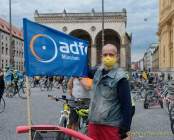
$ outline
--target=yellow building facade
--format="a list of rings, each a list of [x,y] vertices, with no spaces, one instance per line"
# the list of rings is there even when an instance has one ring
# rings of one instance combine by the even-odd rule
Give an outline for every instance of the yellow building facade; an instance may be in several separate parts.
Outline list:
[[[174,39],[174,0],[159,0],[159,29],[158,33],[159,37],[159,70],[165,72],[174,72],[174,43],[173,45]]]
[[[152,71],[154,72],[158,72],[159,70],[159,46],[157,46],[152,54]]]

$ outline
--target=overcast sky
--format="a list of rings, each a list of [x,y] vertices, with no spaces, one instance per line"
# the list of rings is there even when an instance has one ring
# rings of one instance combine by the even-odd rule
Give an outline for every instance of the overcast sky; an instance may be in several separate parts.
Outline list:
[[[150,43],[154,43],[158,41],[158,39],[156,35],[156,33],[158,29],[158,0],[105,0],[105,11],[114,11],[112,12],[120,11],[123,9],[121,8],[126,8],[128,13],[128,21],[127,32],[131,32],[133,34],[132,51],[132,61],[138,60],[138,59],[142,58],[145,51],[149,45]],[[92,8],[94,8],[96,12],[101,11],[101,1],[103,0],[11,0],[12,2],[12,16],[13,16],[12,20],[13,24],[14,24],[19,27],[22,28],[22,18],[25,17],[30,19],[33,20],[34,12],[36,8],[40,12],[62,12],[64,8],[69,12],[90,12]],[[8,1],[10,0],[0,0],[0,17],[4,19],[8,20]],[[148,20],[143,20],[146,19]]]

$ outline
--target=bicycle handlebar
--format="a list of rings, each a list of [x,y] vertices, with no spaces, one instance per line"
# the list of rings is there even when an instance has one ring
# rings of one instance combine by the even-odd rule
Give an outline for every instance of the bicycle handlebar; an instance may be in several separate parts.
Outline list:
[[[66,96],[59,97],[55,97],[51,95],[48,95],[48,98],[50,98],[56,101],[57,102],[61,100],[66,101],[67,104],[72,108],[76,110],[81,109],[88,109],[89,107],[89,105],[84,104],[80,104],[85,100],[81,99],[70,99],[66,98]],[[76,105],[72,105],[67,102],[71,101],[75,103],[76,103]],[[78,105],[79,102],[80,105]]]
[[[76,99],[71,99],[65,98],[67,97],[63,95],[62,97],[57,97],[50,95],[48,95],[48,98],[51,98],[57,101],[63,100],[66,101],[72,101],[76,103],[81,102],[83,102],[84,99],[74,98]]]

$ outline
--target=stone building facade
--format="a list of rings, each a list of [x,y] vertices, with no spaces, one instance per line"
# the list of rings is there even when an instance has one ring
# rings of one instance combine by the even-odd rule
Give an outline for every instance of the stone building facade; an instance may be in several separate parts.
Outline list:
[[[159,44],[153,43],[151,44],[150,45],[146,51],[144,55],[144,59],[143,57],[144,61],[144,69],[149,72],[152,72],[153,71],[152,62],[153,64],[152,55],[154,51],[158,45]]]
[[[159,72],[159,46],[157,46],[152,54],[152,71],[155,72]]]
[[[24,53],[23,47],[24,49],[23,44],[24,46],[23,41],[22,32],[17,28],[13,26],[12,27],[12,36],[13,34],[12,40],[12,44],[13,48],[10,48],[10,42],[9,44],[10,36],[10,28],[8,22],[0,18],[0,68],[4,69],[6,66],[10,66],[10,58],[11,56],[12,58],[14,63],[13,65],[15,69],[22,71],[24,70],[24,66],[23,51]],[[13,49],[12,52],[13,52],[12,56],[10,54],[11,49]]]
[[[174,39],[174,5],[174,1],[172,0],[159,0],[159,20],[159,30],[158,32],[160,45],[159,43],[159,68],[161,72],[172,73],[174,72],[174,43],[173,45]]]
[[[67,13],[65,9],[62,13],[39,13],[36,9],[34,16],[35,21],[37,22],[48,26],[76,37],[89,41],[90,47],[89,45],[88,55],[91,65],[93,66],[97,64],[100,64],[101,60],[100,60],[102,44],[102,13],[98,12],[96,12],[93,8],[92,11],[88,13]],[[124,8],[122,12],[105,12],[104,21],[104,28],[105,39],[104,44],[108,43],[115,44],[117,47],[119,54],[120,58],[119,62],[120,66],[124,68],[129,69],[131,65],[131,43],[132,37],[126,32],[127,20],[127,13],[125,9]]]

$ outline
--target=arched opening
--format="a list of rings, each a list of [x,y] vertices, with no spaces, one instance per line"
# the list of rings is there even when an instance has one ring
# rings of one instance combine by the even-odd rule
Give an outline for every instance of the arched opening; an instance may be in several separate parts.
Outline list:
[[[90,34],[86,31],[81,29],[78,29],[71,31],[69,34],[80,39],[85,40],[89,42],[88,51],[88,61],[91,65],[91,46],[92,40]]]
[[[119,34],[115,31],[111,29],[105,29],[104,32],[104,44],[109,44],[107,43],[115,45],[117,47],[118,55],[120,55],[121,39]],[[95,39],[95,41],[97,52],[97,64],[100,64],[101,62],[102,45],[102,31],[100,31],[97,35]]]

